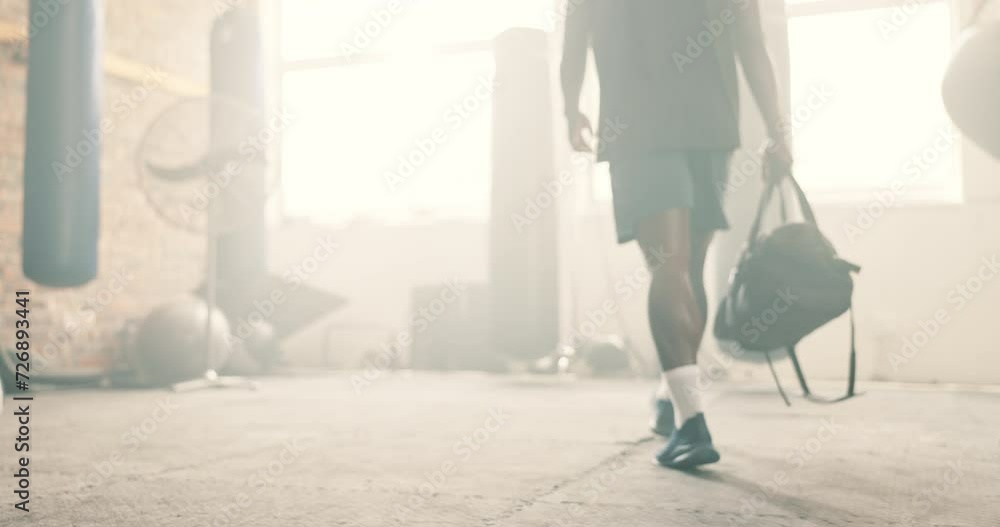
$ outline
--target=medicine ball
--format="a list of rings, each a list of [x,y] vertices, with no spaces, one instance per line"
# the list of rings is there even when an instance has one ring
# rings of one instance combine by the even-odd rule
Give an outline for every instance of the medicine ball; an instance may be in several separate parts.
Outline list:
[[[229,325],[223,312],[217,309],[212,311],[209,339],[205,338],[208,309],[204,300],[190,296],[175,300],[155,308],[141,323],[136,336],[134,350],[135,360],[145,382],[155,385],[164,385],[201,377],[209,367],[215,371],[227,361],[232,349]],[[210,346],[212,356],[207,355]]]
[[[590,339],[580,344],[576,349],[576,354],[584,363],[589,374],[595,376],[613,376],[630,373],[631,369],[631,360],[626,345],[620,337],[613,335],[607,335]]]
[[[251,333],[242,341],[242,345],[248,355],[253,358],[262,369],[266,371],[271,369],[280,363],[281,359],[279,342],[274,328],[269,322],[262,322],[253,325]]]

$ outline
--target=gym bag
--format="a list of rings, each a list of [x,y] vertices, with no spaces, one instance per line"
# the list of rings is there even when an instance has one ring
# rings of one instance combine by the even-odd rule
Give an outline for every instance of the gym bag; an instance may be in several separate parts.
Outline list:
[[[815,402],[830,403],[846,400],[854,396],[856,359],[853,311],[851,315],[851,325],[848,387],[846,394],[835,399],[817,397],[811,393],[796,353],[796,345],[805,336],[851,309],[853,286],[852,274],[861,268],[838,257],[834,247],[819,231],[812,208],[797,181],[790,174],[781,181],[768,183],[761,197],[746,247],[731,275],[728,294],[721,302],[714,321],[714,336],[720,340],[736,342],[743,350],[764,354],[780,393],[786,404],[790,404],[774,368],[771,355],[775,350],[786,349],[805,397]],[[766,235],[759,236],[762,219],[775,192],[779,197],[782,225]],[[790,185],[797,200],[804,221],[788,223],[786,198],[780,187],[784,181]]]

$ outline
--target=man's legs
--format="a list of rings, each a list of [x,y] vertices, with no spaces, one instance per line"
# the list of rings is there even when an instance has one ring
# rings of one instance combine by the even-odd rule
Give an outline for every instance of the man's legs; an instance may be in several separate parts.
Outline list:
[[[671,209],[640,222],[637,231],[637,239],[652,275],[652,280],[649,295],[649,313],[650,323],[659,358],[663,371],[686,365],[694,364],[698,341],[704,326],[704,311],[699,307],[692,277],[693,250],[689,223],[690,213],[689,209]]]
[[[705,255],[711,239],[711,234],[691,235],[690,209],[671,209],[640,222],[637,231],[637,239],[653,276],[649,296],[649,312],[650,324],[663,372],[662,383],[669,391],[673,402],[676,429],[667,448],[658,458],[662,464],[682,468],[717,461],[718,455],[711,446],[711,439],[705,426],[698,383],[699,374],[696,357],[707,321],[707,300],[704,289],[703,270]]]
[[[708,314],[708,308],[707,295],[704,278],[704,269],[708,250],[713,239],[714,231],[709,231],[705,232],[692,232],[692,248],[690,272],[692,286],[695,296],[696,302],[702,315],[701,329],[697,344],[699,348],[704,334],[704,331],[707,326]]]
[[[702,328],[699,332],[699,337],[695,345],[695,349],[699,349],[701,340],[707,320],[707,297],[704,281],[704,266],[707,252],[715,232],[710,230],[692,233],[692,247],[689,270],[690,280],[696,303],[699,309],[698,326]],[[666,369],[661,369],[660,382],[656,392],[654,404],[655,416],[651,423],[651,429],[657,434],[669,437],[675,427],[675,415],[672,403]],[[656,336],[659,331],[656,329],[660,324],[656,315],[654,303],[656,296],[651,293],[648,298],[648,311],[650,325],[653,329],[653,338],[661,365],[665,367],[672,362],[668,355],[669,351],[668,344],[662,342]]]

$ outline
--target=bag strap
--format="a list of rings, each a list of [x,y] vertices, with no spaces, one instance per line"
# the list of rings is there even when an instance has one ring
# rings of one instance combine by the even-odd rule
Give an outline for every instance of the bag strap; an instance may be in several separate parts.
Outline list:
[[[806,222],[814,225],[818,225],[813,209],[798,181],[793,176],[789,175],[783,179],[789,182],[794,192],[797,199],[800,211]]]
[[[770,183],[765,188],[761,194],[758,205],[756,214],[749,233],[748,246],[753,247],[757,241],[763,216],[770,202],[771,197],[775,190],[775,185]]]
[[[815,214],[803,190],[793,175],[788,174],[779,181],[772,181],[767,184],[761,195],[756,214],[749,233],[748,246],[753,247],[757,241],[764,215],[775,192],[778,192],[782,223],[788,222],[786,198],[780,187],[783,182],[788,182],[792,189],[796,199],[800,212],[807,223],[817,225]],[[767,170],[766,163],[764,170]]]
[[[850,319],[850,348],[848,378],[848,385],[845,395],[835,398],[827,398],[815,395],[810,390],[806,380],[794,346],[789,347],[788,352],[800,386],[803,392],[804,397],[814,403],[829,404],[845,401],[858,395],[855,391],[856,379],[856,357],[855,334],[855,324],[853,311],[853,307],[849,309]],[[787,405],[788,401],[779,384],[779,389]],[[770,357],[768,354],[768,360],[770,363]],[[776,375],[774,380],[778,381]]]
[[[788,223],[789,219],[787,199],[786,200],[785,193],[778,187],[779,218],[782,225]]]
[[[766,351],[765,354],[770,371],[779,393],[787,406],[791,406],[790,401],[784,390],[776,371],[774,367],[770,351]]]

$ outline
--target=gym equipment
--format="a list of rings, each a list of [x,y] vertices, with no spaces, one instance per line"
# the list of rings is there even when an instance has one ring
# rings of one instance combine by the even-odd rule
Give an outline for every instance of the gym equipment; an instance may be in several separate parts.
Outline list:
[[[587,370],[592,376],[615,376],[632,373],[633,369],[630,354],[623,339],[617,336],[612,335],[588,340],[577,347],[576,354],[583,360]]]
[[[212,68],[212,97],[181,100],[161,113],[146,132],[138,154],[142,186],[150,204],[169,223],[192,232],[204,233],[206,240],[206,251],[204,297],[208,307],[205,324],[211,326],[216,304],[234,322],[248,316],[267,279],[266,204],[274,183],[267,165],[267,142],[263,136],[276,131],[268,129],[258,20],[255,6],[249,5],[230,9],[215,21],[211,38]],[[217,364],[207,360],[203,379],[174,387],[181,390],[224,385],[254,386],[240,379],[221,379],[216,372]],[[205,354],[211,358],[213,341],[207,339]]]
[[[275,183],[267,162],[269,140],[276,141],[278,130],[270,129],[268,120],[267,77],[259,18],[255,7],[250,2],[221,14],[213,25],[210,38],[211,76],[211,93],[215,99],[229,101],[252,110],[240,124],[230,122],[233,108],[216,104],[211,106],[212,113],[210,122],[213,148],[237,149],[242,169],[240,184],[245,195],[238,203],[228,199],[231,207],[244,207],[247,213],[242,214],[238,223],[218,234],[217,284],[219,305],[232,321],[244,317],[252,308],[252,302],[258,297],[267,274],[268,227],[265,211],[267,198]],[[231,198],[235,189],[231,187],[222,191]]]
[[[150,206],[168,223],[194,234],[210,232],[220,237],[264,216],[262,208],[275,182],[269,181],[263,189],[258,185],[253,165],[261,162],[258,158],[248,161],[248,154],[241,153],[239,146],[218,139],[224,132],[241,137],[258,122],[260,111],[230,99],[212,97],[181,99],[166,108],[153,120],[141,139],[137,155],[140,186]],[[246,259],[257,258],[256,254],[246,254]]]
[[[181,100],[165,109],[152,123],[143,136],[137,157],[139,165],[140,183],[149,204],[168,223],[193,233],[199,233],[205,236],[205,301],[207,308],[200,311],[206,317],[202,321],[206,328],[200,335],[211,335],[217,318],[225,321],[227,315],[216,308],[217,251],[220,235],[237,229],[251,218],[263,214],[262,205],[266,199],[265,193],[246,178],[246,165],[236,148],[227,142],[220,144],[218,139],[224,129],[235,137],[258,120],[255,111],[233,101],[215,98]],[[228,379],[219,377],[215,370],[223,364],[214,360],[219,342],[207,337],[203,342],[202,379],[173,386],[176,391],[206,387],[239,386],[254,388],[254,383],[236,378]],[[144,345],[139,338],[137,346]]]
[[[219,371],[221,375],[230,376],[268,374],[275,371],[281,364],[283,360],[281,353],[280,341],[274,328],[268,321],[259,321],[254,324],[243,322],[231,324],[231,333],[233,337],[232,353]]]
[[[283,291],[285,299],[281,306],[277,306],[272,314],[268,317],[268,321],[274,330],[276,337],[280,340],[294,334],[333,311],[343,307],[348,303],[345,297],[316,288],[304,282],[300,283],[293,289],[289,289],[288,283],[278,276],[268,275],[262,288],[265,291]],[[194,294],[201,297],[205,297],[205,288],[203,283],[199,288],[195,290]]]
[[[548,355],[533,362],[528,369],[531,373],[542,374],[565,374],[584,375],[596,377],[610,377],[633,376],[639,371],[640,366],[636,363],[638,355],[631,350],[624,339],[616,335],[601,335],[578,342],[574,346],[562,345]]]
[[[31,34],[27,86],[26,143],[24,170],[23,273],[38,284],[54,287],[71,287],[85,284],[97,277],[99,224],[99,193],[101,142],[104,132],[101,116],[103,88],[101,1],[97,0],[81,0],[59,3],[59,16],[50,16],[51,1],[31,0],[30,18],[48,20],[47,26]]]
[[[1000,91],[1000,20],[979,21],[982,11],[988,0],[982,0],[972,16],[970,25],[964,30],[959,40],[959,45],[945,74],[942,86],[942,94],[946,109],[957,127],[972,141],[996,158],[1000,158],[1000,99],[997,95]]]
[[[172,301],[155,308],[140,324],[135,339],[134,360],[145,382],[157,386],[163,386],[198,377],[208,370],[213,371],[224,364],[232,350],[229,325],[224,315],[216,308],[211,308],[211,317],[206,302],[198,298],[187,296]]]
[[[266,371],[271,369],[279,364],[281,360],[281,355],[278,337],[273,326],[267,322],[261,322],[250,327],[250,334],[245,338],[240,338],[240,345],[247,354],[256,361],[261,368]]]
[[[489,257],[490,314],[491,320],[490,336],[492,350],[508,357],[533,361],[555,350],[559,340],[558,249],[558,217],[556,199],[545,190],[558,184],[555,157],[552,85],[547,33],[539,30],[518,28],[505,31],[495,39],[496,81],[493,102],[494,119]],[[527,211],[528,197],[543,195],[541,207]],[[525,222],[514,225],[513,217],[521,217]]]
[[[269,168],[268,151],[280,132],[277,121],[267,116],[266,72],[256,7],[250,1],[223,14],[216,20],[211,33],[211,97],[183,99],[163,112],[148,129],[139,152],[140,180],[148,201],[166,221],[189,231],[207,236],[206,280],[194,293],[220,308],[236,329],[259,309],[255,305],[275,291],[283,291],[285,301],[267,314],[268,329],[254,329],[281,339],[345,303],[342,297],[302,284],[291,290],[282,279],[268,275],[268,243],[267,204],[277,185],[277,172]],[[258,357],[265,358],[269,354],[261,347]]]

